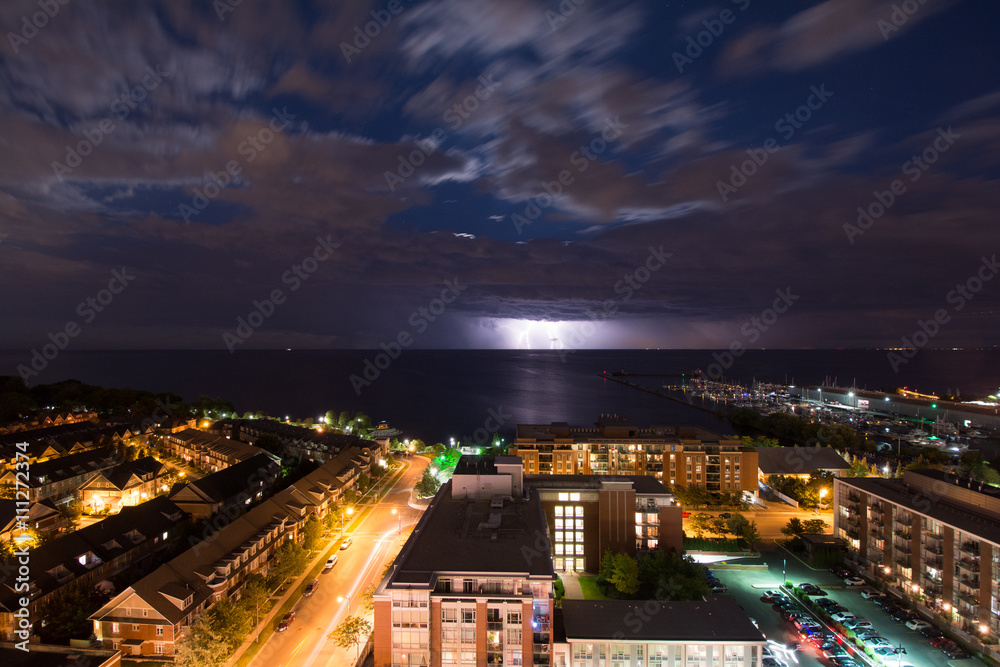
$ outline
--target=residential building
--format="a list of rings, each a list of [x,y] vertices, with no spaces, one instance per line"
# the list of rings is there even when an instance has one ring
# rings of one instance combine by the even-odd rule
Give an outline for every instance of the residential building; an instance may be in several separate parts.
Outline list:
[[[110,469],[120,462],[114,449],[110,447],[99,448],[48,460],[31,465],[27,488],[28,499],[35,502],[50,498],[60,503],[72,497],[83,484],[100,473]],[[7,484],[15,486],[16,470],[10,469],[0,475],[0,485]]]
[[[909,599],[928,613],[935,613],[972,637],[996,639],[1000,634],[1000,490],[938,470],[906,470],[902,479],[864,478],[839,478],[834,480],[834,535],[846,540],[848,557],[868,576],[886,583],[895,594]]]
[[[92,412],[65,412],[63,413],[42,413],[26,418],[0,424],[0,434],[17,433],[76,423],[80,422],[97,420],[97,414]]]
[[[189,538],[191,547],[117,595],[91,616],[97,638],[104,648],[121,649],[128,655],[174,655],[175,644],[204,611],[221,599],[237,599],[248,577],[255,573],[267,573],[280,546],[290,540],[301,542],[303,525],[311,517],[323,518],[343,488],[337,476],[343,473],[343,461],[331,461],[279,492],[242,512],[234,511],[218,515],[202,536]],[[245,472],[240,466],[264,462],[267,471],[274,462],[262,455],[221,471],[209,477]],[[229,507],[249,506],[257,499],[260,489],[254,481],[246,494],[247,501]]]
[[[379,443],[354,436],[336,433],[324,426],[310,428],[302,427],[270,419],[226,419],[215,422],[210,431],[232,439],[254,444],[264,434],[271,434],[280,440],[284,449],[283,454],[287,456],[324,462],[336,456],[339,452],[352,446],[362,449],[371,449],[383,455],[388,452],[388,439],[384,451]]]
[[[147,456],[117,465],[107,470],[101,471],[80,485],[76,494],[86,512],[95,512],[108,511],[114,513],[127,506],[134,506],[168,490],[164,483],[170,471],[155,458]]]
[[[280,475],[280,465],[268,454],[259,454],[251,458],[228,467],[182,486],[178,486],[170,491],[170,497],[177,505],[197,519],[206,518],[221,512],[227,514],[234,510],[242,509],[263,499]]]
[[[851,464],[832,447],[756,447],[759,478],[763,482],[771,475],[792,476],[808,480],[813,472],[817,471],[838,476],[846,475],[851,469]]]
[[[109,578],[147,558],[150,554],[164,548],[176,534],[177,527],[190,517],[167,498],[162,496],[136,506],[126,507],[119,513],[43,544],[31,550],[29,590],[31,618],[44,620],[40,612],[42,604],[62,588],[76,582],[90,586]],[[14,620],[13,614],[19,607],[19,601],[26,593],[15,591],[16,582],[13,577],[7,577],[0,586],[0,635],[7,641],[13,640]],[[19,564],[18,558],[11,558],[1,566],[4,571],[16,572]]]
[[[68,519],[61,513],[50,499],[31,503],[25,508],[26,512],[18,512],[18,502],[14,499],[0,499],[0,540],[10,541],[25,528],[32,529],[42,535],[53,535],[68,525]]]
[[[661,426],[639,427],[616,415],[603,415],[594,426],[572,426],[564,422],[554,422],[550,424],[518,424],[516,438],[507,451],[523,460],[525,473],[533,474],[649,475],[670,486],[701,487],[711,492],[747,493],[757,495],[757,453],[755,449],[742,446],[736,437],[723,436],[696,426]]]
[[[13,647],[0,647],[0,663],[12,667],[121,667],[121,653],[117,651],[39,644],[33,642],[27,652]]]
[[[590,667],[600,665],[621,667],[760,667],[765,639],[734,598],[722,595],[699,601],[675,602],[610,600],[598,601],[565,599],[555,614],[556,628],[552,657],[554,667]]]
[[[547,541],[545,519],[537,492],[514,493],[510,484],[504,490],[497,479],[490,479],[489,493],[469,493],[452,479],[440,489],[375,592],[374,658],[376,667],[479,665],[550,665],[554,574]],[[510,482],[517,477],[513,470],[503,476]]]
[[[216,472],[264,452],[264,450],[246,443],[190,428],[164,436],[163,444],[166,450],[188,462],[210,471]]]

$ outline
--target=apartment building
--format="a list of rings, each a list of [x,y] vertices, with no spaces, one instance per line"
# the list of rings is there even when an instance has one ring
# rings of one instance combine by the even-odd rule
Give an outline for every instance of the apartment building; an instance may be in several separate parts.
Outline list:
[[[92,585],[111,577],[162,549],[175,537],[179,525],[189,519],[188,515],[162,496],[133,507],[125,507],[120,513],[47,542],[31,551],[29,585],[31,618],[45,622],[40,612],[42,605],[66,586],[76,582]],[[0,637],[7,641],[14,641],[15,618],[13,614],[20,606],[20,600],[26,593],[16,591],[17,581],[13,574],[19,570],[18,558],[11,558],[0,566],[0,572],[9,573],[0,576]]]
[[[259,498],[255,488],[246,490],[245,500],[231,507],[254,505],[246,511],[217,515],[203,535],[189,537],[191,547],[117,595],[89,618],[94,622],[94,632],[103,648],[120,649],[127,655],[169,656],[174,654],[176,641],[183,637],[201,614],[220,599],[238,599],[248,576],[255,573],[267,574],[279,546],[290,539],[301,543],[303,525],[312,516],[322,519],[346,487],[339,477],[343,476],[343,461],[335,460],[325,464],[259,504],[253,505]],[[231,474],[241,466],[259,460],[253,459],[214,474]],[[356,474],[346,484],[356,483]],[[274,464],[268,457],[262,456],[268,464]]]
[[[742,446],[737,438],[720,435],[696,426],[661,426],[637,427],[626,418],[603,414],[594,426],[572,426],[564,422],[554,422],[550,424],[521,424],[517,426],[515,440],[508,449],[509,453],[522,458],[525,472],[530,474],[611,475],[648,475],[670,486],[701,487],[711,492],[747,493],[757,494],[757,450]]]
[[[942,620],[976,638],[997,638],[1000,632],[1000,490],[936,470],[905,471],[903,480],[874,478],[839,478],[834,481],[834,535],[846,540],[848,556],[869,576],[888,585],[891,593],[911,600],[928,614],[936,614]]]
[[[551,665],[554,572],[547,544],[545,518],[537,494],[500,486],[498,479],[492,479],[489,493],[464,493],[453,478],[440,489],[375,592],[375,667],[478,665]]]
[[[247,506],[260,501],[268,492],[280,475],[281,466],[269,454],[261,454],[171,490],[170,497],[180,507],[197,519],[206,518],[215,514],[241,510]]]
[[[608,664],[618,667],[760,667],[765,638],[731,596],[714,596],[705,600],[676,602],[608,600],[598,601],[565,599],[555,614],[556,626],[552,656],[554,667],[591,667]]]
[[[216,472],[264,452],[264,450],[246,443],[190,428],[164,436],[163,444],[166,450],[184,460],[212,472]]]
[[[84,482],[113,467],[120,462],[113,448],[103,447],[48,460],[30,466],[27,484],[28,500],[35,502],[49,498],[59,502],[65,501],[73,496]],[[16,470],[10,469],[0,476],[0,485],[16,485]]]
[[[133,461],[125,462],[98,473],[79,486],[76,495],[87,512],[99,512],[104,510],[116,512],[127,506],[134,506],[168,490],[165,483],[169,470],[153,457],[143,457]]]
[[[379,443],[355,436],[336,433],[322,426],[311,428],[302,427],[270,419],[224,419],[213,424],[210,431],[231,439],[254,444],[264,434],[274,435],[282,442],[284,455],[322,462],[328,461],[346,448],[370,449],[381,455],[388,454],[388,439],[384,440],[384,447]]]

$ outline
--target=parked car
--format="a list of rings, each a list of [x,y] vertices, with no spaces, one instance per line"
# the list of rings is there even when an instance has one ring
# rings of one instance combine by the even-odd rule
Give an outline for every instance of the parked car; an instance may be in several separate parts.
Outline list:
[[[893,656],[901,653],[905,653],[905,649],[900,647],[886,646],[876,646],[872,648],[874,654],[884,657]]]
[[[281,620],[276,628],[276,632],[284,632],[289,626],[295,618],[295,612],[293,611],[287,613]]]
[[[861,586],[865,584],[864,580],[859,577],[855,576],[849,576],[844,579],[844,584],[847,586]]]
[[[776,590],[765,590],[759,599],[763,602],[773,603],[786,598],[781,591]]]
[[[807,595],[812,596],[826,596],[827,593],[814,584],[808,583],[801,583],[798,588]]]
[[[848,628],[856,631],[860,629],[873,627],[871,621],[861,618],[854,618],[852,619],[846,619],[842,624]]]
[[[728,512],[724,512],[719,514],[719,518],[726,519],[732,518],[732,514]]]
[[[921,635],[928,639],[933,641],[936,638],[942,636],[940,631],[933,625],[929,625],[920,631]]]
[[[307,585],[303,593],[303,595],[307,597],[310,596],[315,592],[319,585],[319,579],[315,579]]]
[[[873,629],[869,628],[870,629],[863,629],[855,634],[856,638],[863,642],[866,642],[872,639],[882,637],[879,633]]]
[[[911,619],[915,619],[919,618],[916,613],[910,610],[904,609],[900,609],[895,613],[891,615],[892,619],[897,622],[903,623]]]
[[[919,619],[911,619],[907,621],[906,620],[905,625],[908,629],[918,631],[922,630],[928,627],[931,627],[929,623]]]
[[[343,541],[340,547],[340,550],[345,550],[350,547],[353,541],[351,536],[347,536]]]
[[[861,592],[861,597],[865,599],[869,600],[875,597],[885,595],[874,589],[866,589]]]
[[[331,555],[328,559],[324,567],[323,572],[329,572],[337,564],[339,557],[336,555]]]
[[[969,657],[968,653],[954,642],[948,642],[942,647],[942,651],[951,659],[955,660],[960,659],[965,659]]]
[[[828,570],[832,573],[839,579],[843,579],[851,575],[850,571],[845,568],[841,566],[833,566]]]
[[[827,630],[820,630],[810,635],[809,642],[817,646],[820,646],[828,642],[832,642],[836,643],[837,639],[835,634]]]
[[[875,606],[879,607],[884,609],[888,607],[894,607],[896,606],[887,595],[882,595],[871,598],[871,599]]]
[[[862,667],[854,659],[849,657],[843,658],[831,658],[830,661],[835,667]]]
[[[866,640],[864,640],[864,644],[869,647],[874,648],[878,646],[891,646],[890,642],[882,637],[876,636],[877,637],[872,637]]]
[[[854,614],[848,611],[831,614],[831,619],[839,623],[843,623],[845,620],[857,618]]]
[[[685,518],[689,518],[691,515],[691,513],[687,511],[683,511],[682,514],[682,519]]]
[[[933,646],[939,648],[952,641],[943,635],[931,640],[930,643]]]

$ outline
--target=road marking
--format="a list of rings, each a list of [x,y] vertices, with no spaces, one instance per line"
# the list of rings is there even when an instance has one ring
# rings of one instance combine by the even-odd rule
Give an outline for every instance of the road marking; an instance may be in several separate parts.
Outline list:
[[[305,642],[303,639],[289,655],[289,657],[292,657],[301,647]]]

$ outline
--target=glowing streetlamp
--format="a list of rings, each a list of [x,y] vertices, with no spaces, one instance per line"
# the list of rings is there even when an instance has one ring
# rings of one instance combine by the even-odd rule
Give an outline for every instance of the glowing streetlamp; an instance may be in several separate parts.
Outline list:
[[[353,515],[354,509],[348,506],[341,514],[341,538],[344,533],[344,515],[345,513],[349,516]]]
[[[338,596],[337,601],[342,604],[346,598],[347,604],[347,609],[348,617],[350,614],[351,595],[345,596]]]

